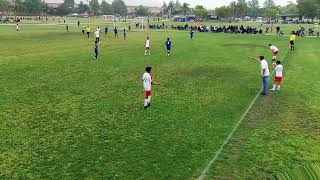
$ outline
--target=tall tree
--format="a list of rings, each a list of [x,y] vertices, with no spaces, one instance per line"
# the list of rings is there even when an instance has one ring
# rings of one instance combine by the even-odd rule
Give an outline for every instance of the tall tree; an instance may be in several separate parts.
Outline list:
[[[188,12],[189,10],[190,12],[190,6],[189,8],[190,4],[186,3],[183,3],[182,7],[181,8],[182,11],[185,16]]]
[[[177,9],[181,8],[181,4],[179,0],[176,0],[175,5],[175,6]]]
[[[95,15],[99,14],[100,9],[100,5],[98,1],[99,0],[91,0],[90,3],[89,1],[90,9],[93,13]]]
[[[168,5],[168,11],[171,16],[174,12],[175,10],[175,3],[171,0]]]
[[[248,15],[255,18],[259,16],[260,10],[259,1],[257,0],[252,0],[248,2],[248,6],[249,10]]]
[[[64,0],[64,3],[57,8],[59,9],[57,9],[59,14],[64,15],[74,12],[74,0]]]
[[[196,16],[203,19],[207,18],[208,12],[203,6],[197,5],[195,8],[194,12]]]
[[[138,16],[146,16],[150,15],[150,14],[149,10],[141,5],[139,7],[135,8],[135,14]]]
[[[101,2],[101,7],[100,5],[101,9],[101,13],[105,15],[109,15],[113,14],[112,8],[111,4],[108,3],[104,0]]]
[[[168,6],[165,1],[164,3],[163,1],[162,12],[164,14],[168,14]]]
[[[121,0],[114,0],[112,3],[112,9],[114,14],[126,15],[128,12],[128,10],[126,4]]]
[[[84,13],[89,11],[90,9],[88,5],[87,4],[83,4],[83,3],[81,0],[78,8],[78,12],[80,13]]]
[[[266,9],[271,8],[275,8],[276,6],[275,2],[273,1],[275,0],[266,0],[263,5],[263,8]]]
[[[0,11],[3,12],[9,11],[10,5],[8,1],[6,0],[0,0]]]
[[[41,10],[41,0],[26,0],[23,2],[26,12],[33,14],[40,14]]]
[[[237,14],[239,17],[243,17],[243,16],[247,15],[248,10],[248,6],[246,0],[238,0],[238,1],[236,5]]]
[[[297,0],[298,5],[297,5],[301,14],[302,15],[303,15],[307,17],[312,19],[313,20],[317,15],[317,11],[318,11],[320,7],[320,3],[319,0]]]
[[[298,14],[299,12],[299,10],[296,4],[292,3],[288,4],[288,5],[281,8],[281,13],[284,14]]]
[[[215,11],[216,15],[220,18],[227,18],[229,15],[229,7],[225,6],[222,6],[215,9]]]
[[[229,8],[229,12],[231,17],[236,17],[237,15],[237,3],[234,1],[230,3]]]
[[[24,2],[21,1],[23,0],[16,0],[15,3],[14,9],[16,13],[22,12],[26,11],[26,8]],[[4,0],[4,1],[8,2],[5,0]]]
[[[277,17],[277,15],[279,12],[277,8],[267,8],[265,11],[265,16],[271,19],[276,19]]]

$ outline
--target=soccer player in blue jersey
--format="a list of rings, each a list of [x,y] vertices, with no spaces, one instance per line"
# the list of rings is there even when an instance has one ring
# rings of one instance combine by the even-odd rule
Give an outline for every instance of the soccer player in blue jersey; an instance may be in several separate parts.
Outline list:
[[[123,39],[126,40],[126,29],[124,27],[123,32]]]
[[[98,45],[98,41],[96,40],[94,45],[94,49],[95,57],[94,55],[96,61],[98,59],[99,49]]]
[[[167,54],[169,56],[170,56],[171,48],[172,41],[171,43],[170,38],[167,38],[167,40],[165,44],[166,44]]]
[[[105,35],[107,35],[108,31],[108,27],[106,25],[104,29]]]
[[[190,36],[191,40],[193,40],[194,34],[193,30],[190,31]]]
[[[116,26],[114,28],[114,34],[115,38],[118,38],[118,30]]]

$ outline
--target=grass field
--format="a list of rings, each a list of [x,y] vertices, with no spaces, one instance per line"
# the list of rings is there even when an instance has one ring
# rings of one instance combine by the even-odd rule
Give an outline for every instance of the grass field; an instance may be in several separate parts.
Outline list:
[[[0,29],[0,155],[0,177],[9,178],[32,178],[37,179],[58,178],[80,179],[84,178],[101,179],[191,179],[198,178],[260,90],[259,64],[247,56],[264,55],[270,60],[270,53],[267,45],[271,42],[280,48],[280,59],[284,60],[285,76],[281,93],[272,93],[267,97],[259,97],[257,101],[209,171],[207,178],[214,179],[264,178],[279,171],[283,171],[302,165],[319,162],[320,136],[320,111],[318,103],[320,99],[319,71],[318,71],[320,51],[319,39],[314,38],[298,39],[297,51],[287,53],[288,37],[196,33],[194,42],[189,40],[188,32],[167,31],[129,32],[127,40],[115,39],[110,34],[101,38],[99,62],[93,60],[93,38],[89,39],[82,35],[79,28],[73,27],[69,33],[65,32],[64,26],[46,25],[25,25],[19,33],[14,32],[14,26],[2,25]],[[161,82],[161,86],[153,87],[153,105],[148,111],[143,110],[143,92],[141,78],[146,65],[152,65],[155,80]],[[172,56],[166,57],[164,46],[166,37],[171,37],[173,43]],[[144,42],[147,35],[151,37],[152,56],[144,56]]]

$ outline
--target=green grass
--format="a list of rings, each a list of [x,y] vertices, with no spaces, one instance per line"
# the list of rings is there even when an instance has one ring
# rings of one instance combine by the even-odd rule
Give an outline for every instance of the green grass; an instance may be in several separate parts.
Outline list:
[[[99,61],[93,62],[93,38],[88,39],[80,33],[80,28],[72,27],[70,33],[65,32],[64,26],[44,25],[24,25],[19,33],[14,32],[14,26],[0,26],[1,51],[0,58],[0,177],[11,178],[60,178],[127,179],[193,179],[199,176],[214,153],[224,141],[260,88],[259,64],[247,57],[262,54],[270,58],[270,53],[267,45],[271,42],[280,48],[282,58],[287,51],[288,37],[261,36],[197,33],[195,41],[190,41],[187,32],[129,32],[127,41],[102,36]],[[319,110],[318,105],[320,88],[317,82],[319,74],[316,68],[319,64],[319,39],[301,39],[296,52],[289,54],[284,64],[286,70],[283,91],[279,94],[273,94],[266,98],[260,98],[251,112],[211,171],[209,177],[231,178],[242,178],[259,176],[301,164],[319,160]],[[153,106],[145,112],[142,108],[143,96],[141,77],[146,65],[152,65],[155,80],[161,82],[161,86],[154,87]],[[165,56],[164,41],[168,36],[172,38],[173,50],[171,58]],[[144,56],[144,42],[147,35],[151,37],[152,56]],[[237,146],[240,152],[233,160],[233,147]],[[261,109],[265,109],[265,113],[261,114]]]
[[[261,28],[264,33],[266,27],[266,23],[261,27],[261,22],[257,21],[249,21],[233,22],[229,23],[229,22],[216,21],[194,22],[175,22],[171,20],[163,20],[157,21],[150,17],[150,24],[155,25],[162,25],[163,22],[170,30],[172,25],[177,26],[179,25],[184,26],[186,23],[190,26],[199,26],[203,25],[208,26],[212,25],[215,26],[230,26],[228,25],[248,26],[256,28],[259,30]],[[141,26],[141,20],[128,19],[125,23],[122,20],[115,22],[109,19],[103,19],[100,17],[96,18],[65,18],[66,23],[72,28],[72,26],[76,27],[78,19],[81,23],[81,27],[84,27],[88,25],[92,26],[96,26],[105,27],[107,24],[109,28],[113,28],[114,24],[121,29],[124,27],[128,28],[129,23],[133,29],[136,30],[135,23],[140,23]],[[285,35],[289,35],[293,31],[298,30],[301,26],[305,28],[306,36],[308,33],[308,28],[309,28],[308,24],[288,24],[275,23],[273,26],[273,33],[266,33],[274,35],[276,34],[276,27],[279,26],[281,30]],[[48,17],[48,21],[44,20],[22,20],[21,23],[22,25],[45,24],[55,24],[60,25],[64,28],[65,24],[63,22],[64,18],[60,18],[60,24],[57,17]],[[320,27],[316,28],[313,23],[312,26],[315,27],[315,34],[320,31]],[[147,25],[147,21],[145,21],[144,25]],[[314,23],[318,23],[316,20]]]

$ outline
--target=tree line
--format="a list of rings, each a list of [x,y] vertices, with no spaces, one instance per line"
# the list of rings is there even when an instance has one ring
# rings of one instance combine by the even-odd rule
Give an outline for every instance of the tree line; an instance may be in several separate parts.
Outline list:
[[[258,0],[236,0],[225,6],[216,8],[211,12],[222,18],[241,18],[247,16],[254,18],[259,17],[266,17],[272,19],[276,19],[279,14],[299,14],[302,16],[313,19],[317,17],[320,18],[320,0],[297,0],[297,4],[291,3],[286,6],[282,7],[275,4],[274,0],[265,0],[261,8]],[[66,0],[57,8],[50,8],[47,4],[40,0],[17,0],[10,2],[7,0],[0,0],[0,12],[14,12],[17,14],[39,14],[43,13],[48,14],[54,14],[65,15],[71,13],[79,13],[90,12],[94,15],[110,15],[112,14],[127,15],[129,10],[123,0],[114,0],[111,4],[103,0],[100,4],[98,0],[91,0],[89,5],[80,2],[80,4],[76,6],[74,0]],[[186,3],[181,4],[179,0],[174,1],[172,0],[167,4],[165,1],[161,9],[162,10],[161,15],[194,14],[199,18],[206,19],[210,11],[204,7],[199,5],[193,8],[190,7],[190,4]],[[141,5],[134,9],[135,16],[147,16],[151,15],[149,9]]]
[[[219,7],[215,9],[216,15],[223,18],[228,18],[249,16],[253,18],[260,17],[266,17],[272,19],[276,19],[279,14],[298,14],[305,17],[313,19],[317,17],[320,18],[320,0],[297,0],[297,4],[291,3],[283,7],[277,6],[273,0],[266,0],[261,8],[258,0],[252,0],[248,1],[244,0],[238,0],[233,2],[226,6]]]
[[[98,0],[91,0],[89,5],[85,4],[81,1],[79,5],[76,6],[74,0],[66,0],[57,8],[50,8],[47,4],[40,0],[15,0],[14,3],[11,3],[7,0],[0,0],[0,12],[14,12],[17,14],[39,14],[43,13],[48,14],[53,14],[66,15],[70,13],[81,13],[90,12],[95,15],[99,15],[103,14],[108,15],[114,14],[127,15],[128,11],[126,4],[121,0],[115,0],[110,4],[104,0],[100,4]]]

